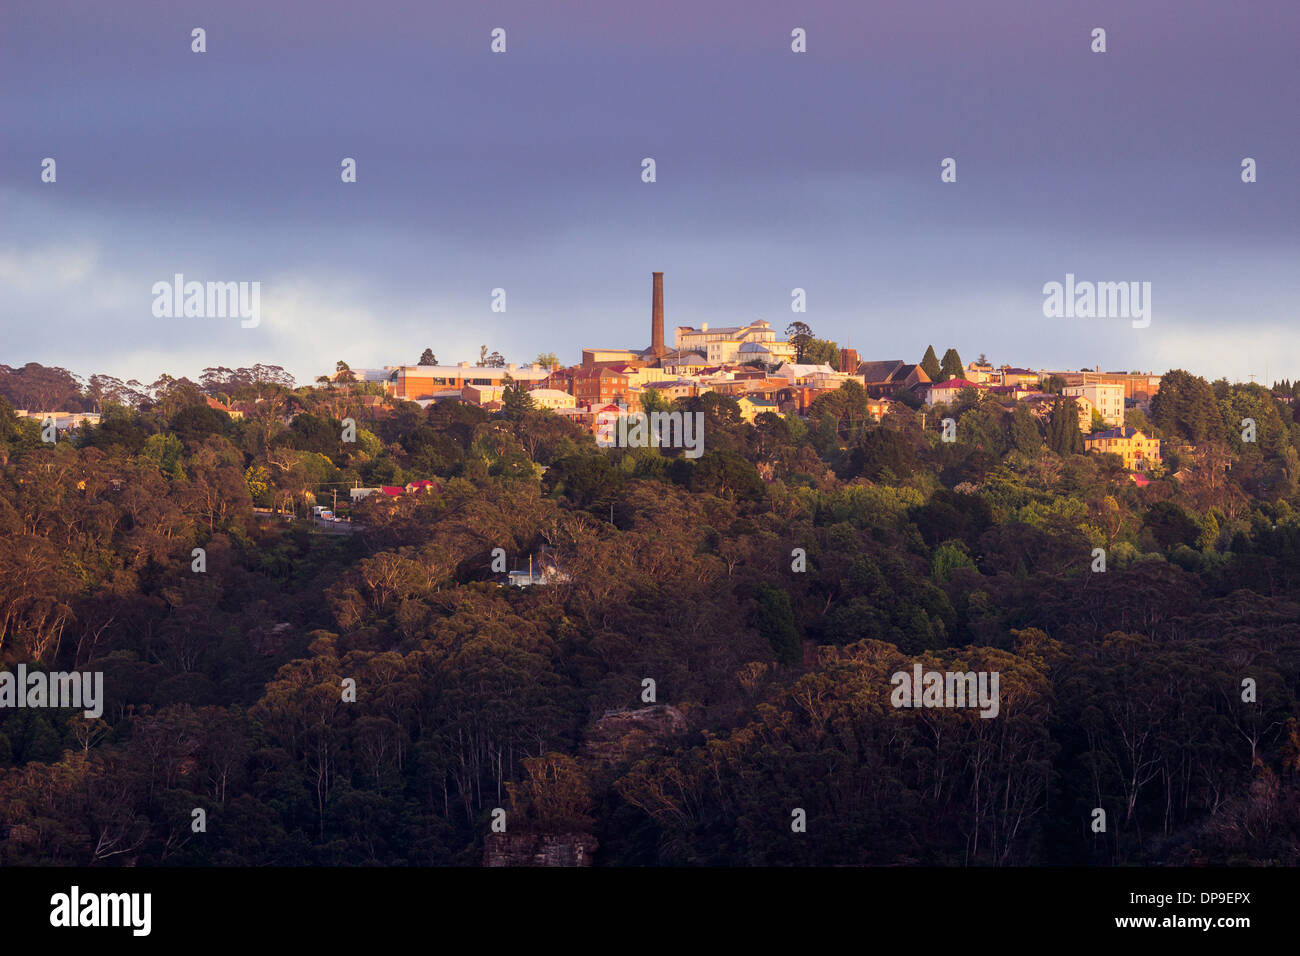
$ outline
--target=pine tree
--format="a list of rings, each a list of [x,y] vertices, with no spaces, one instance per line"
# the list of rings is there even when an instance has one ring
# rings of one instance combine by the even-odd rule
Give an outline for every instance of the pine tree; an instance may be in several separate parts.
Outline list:
[[[959,353],[953,348],[949,348],[943,357],[940,370],[942,381],[951,378],[963,378],[965,369]]]
[[[524,387],[523,383],[515,382],[511,376],[507,375],[502,378],[504,387],[502,393],[503,413],[506,418],[512,420],[518,420],[527,412],[534,410],[536,406],[532,396],[528,394]]]
[[[929,345],[920,363],[921,368],[929,376],[930,380],[936,382],[940,380],[941,372],[940,364],[932,345]]]
[[[1084,453],[1083,438],[1078,425],[1078,405],[1072,398],[1056,401],[1052,411],[1048,427],[1048,447],[1061,456]]]

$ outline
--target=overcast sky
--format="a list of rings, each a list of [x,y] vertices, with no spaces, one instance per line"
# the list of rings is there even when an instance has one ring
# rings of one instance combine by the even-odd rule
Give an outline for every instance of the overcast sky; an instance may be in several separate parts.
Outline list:
[[[575,363],[583,346],[643,347],[649,343],[650,272],[665,271],[666,326],[733,325],[764,318],[781,330],[795,318],[869,359],[919,359],[927,344],[1030,368],[1189,369],[1211,378],[1300,378],[1300,118],[1300,4],[1292,0],[1162,0],[1056,3],[1034,0],[623,2],[342,3],[5,1],[0,34],[0,363],[36,362],[151,381],[161,372],[196,377],[205,365],[279,364],[307,382],[342,358],[356,368],[415,362],[426,346],[444,362],[476,359],[481,342],[521,363],[546,350]],[[154,317],[152,286],[178,272],[190,280],[261,282],[261,325],[242,329],[237,319]],[[1043,283],[1082,280],[1151,282],[1151,326],[1137,330],[1123,318],[1045,319]],[[342,158],[357,159],[357,183],[340,182]],[[1241,182],[1242,158],[1258,161],[1258,183]],[[492,28],[506,29],[507,53],[490,53]],[[1092,28],[1106,28],[1107,53],[1090,52]],[[942,158],[957,160],[957,182],[940,182]],[[191,53],[192,28],[206,29],[207,53]],[[43,158],[57,160],[57,183],[40,182]],[[642,158],[656,159],[657,183],[641,182]],[[791,52],[793,28],[807,30],[807,53]],[[806,289],[807,313],[791,313],[794,287]],[[491,291],[505,288],[507,312],[491,312]]]

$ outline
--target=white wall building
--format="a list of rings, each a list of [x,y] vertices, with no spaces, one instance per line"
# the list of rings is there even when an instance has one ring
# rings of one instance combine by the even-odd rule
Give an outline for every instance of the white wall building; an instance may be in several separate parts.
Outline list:
[[[1065,397],[1086,398],[1102,416],[1107,424],[1114,427],[1124,426],[1124,386],[1119,384],[1088,383],[1080,385],[1066,386],[1061,391]]]
[[[681,326],[675,330],[675,348],[680,351],[695,351],[703,355],[710,365],[749,361],[757,359],[772,363],[793,359],[797,351],[791,343],[778,340],[775,332],[767,321],[760,320],[745,326],[710,328],[706,322],[699,328]]]
[[[576,404],[575,396],[559,389],[543,388],[535,388],[528,391],[527,393],[537,407],[555,410],[562,408],[574,408]]]

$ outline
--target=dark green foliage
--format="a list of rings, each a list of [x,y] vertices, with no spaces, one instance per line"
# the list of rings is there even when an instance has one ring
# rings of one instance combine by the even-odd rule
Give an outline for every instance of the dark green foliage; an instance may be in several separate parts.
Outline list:
[[[755,625],[760,635],[771,645],[779,661],[788,665],[798,663],[801,656],[801,645],[789,596],[783,589],[764,583],[759,590]]]
[[[1077,403],[1071,398],[1056,400],[1050,416],[1047,431],[1047,446],[1055,453],[1063,456],[1084,453],[1083,437],[1079,428]]]
[[[965,367],[959,354],[956,349],[950,348],[945,353],[940,364],[940,374],[942,380],[965,377]]]
[[[689,486],[693,492],[713,494],[732,500],[758,500],[765,492],[765,486],[754,466],[741,455],[731,451],[710,451],[701,456],[694,466]]]
[[[1026,406],[1018,404],[1015,408],[1012,418],[1010,430],[1010,438],[1012,446],[1021,453],[1027,455],[1037,455],[1043,446],[1042,436],[1038,422]]]
[[[838,370],[839,358],[839,348],[836,342],[813,338],[806,343],[802,361],[808,364],[827,364]]]
[[[1162,376],[1159,390],[1151,403],[1151,421],[1166,437],[1178,437],[1197,442],[1224,437],[1223,421],[1213,389],[1204,379],[1176,368]]]
[[[876,427],[863,430],[860,439],[850,452],[845,473],[846,477],[858,475],[875,480],[885,480],[890,477],[896,478],[905,475],[915,467],[916,456],[912,442],[903,433],[884,427]]]
[[[1294,412],[1255,385],[1208,384],[1216,423],[1193,445],[1199,386],[1173,379],[1166,408],[1180,475],[1137,486],[1109,458],[1079,454],[1077,415],[1062,402],[1043,433],[1030,412],[985,399],[918,415],[902,407],[875,424],[858,385],[817,398],[808,417],[764,414],[748,426],[733,399],[713,392],[681,404],[706,416],[704,456],[688,459],[680,448],[601,449],[586,429],[514,396],[498,414],[460,404],[361,403],[345,381],[314,389],[221,369],[208,370],[249,412],[244,420],[215,419],[187,382],[165,382],[139,411],[104,400],[104,424],[51,448],[0,399],[0,662],[104,673],[103,717],[90,722],[69,710],[0,708],[0,864],[14,865],[475,865],[482,861],[489,813],[505,806],[515,833],[593,832],[599,865],[1300,865],[1300,723],[1300,489]],[[999,673],[1001,714],[989,721],[970,708],[895,708],[894,675],[918,663],[939,671]],[[250,487],[284,513],[335,502],[364,534],[253,511]],[[654,678],[667,729],[641,737],[617,728],[621,712],[642,708],[645,677]],[[428,491],[349,502],[348,486],[434,480]],[[507,570],[535,569],[549,578],[530,588],[499,587],[499,547]],[[1113,808],[1104,842],[1082,825],[1094,806]],[[937,441],[934,414],[957,417],[957,442]],[[788,830],[793,792],[810,819],[806,834]],[[192,808],[208,811],[206,838],[188,838]],[[358,421],[358,442],[340,443],[341,418]],[[1242,675],[1258,681],[1257,702],[1241,702]],[[1257,442],[1241,441],[1241,417],[1257,421]],[[25,387],[61,386],[59,375],[27,377]],[[202,546],[207,571],[191,572],[191,548]],[[1109,557],[1105,575],[1090,570],[1097,546]],[[343,701],[344,680],[356,680],[357,701]]]
[[[919,364],[932,381],[940,381],[942,377],[941,365],[932,345],[926,347],[927,348]]]
[[[1144,526],[1150,530],[1160,548],[1168,550],[1178,544],[1191,545],[1195,543],[1200,530],[1198,524],[1178,505],[1169,501],[1156,502],[1148,511],[1144,519]]]

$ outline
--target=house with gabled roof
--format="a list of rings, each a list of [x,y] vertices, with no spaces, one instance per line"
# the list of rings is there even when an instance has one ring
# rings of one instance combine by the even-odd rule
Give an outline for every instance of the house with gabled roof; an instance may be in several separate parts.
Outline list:
[[[1161,466],[1162,462],[1159,439],[1149,437],[1136,428],[1125,426],[1094,433],[1083,438],[1087,452],[1099,454],[1117,454],[1122,458],[1125,468],[1132,471],[1149,472]]]
[[[900,391],[922,387],[930,383],[930,378],[919,365],[906,363],[902,360],[886,360],[882,361],[864,361],[857,366],[857,374],[862,377],[864,387],[871,398],[889,397]]]

